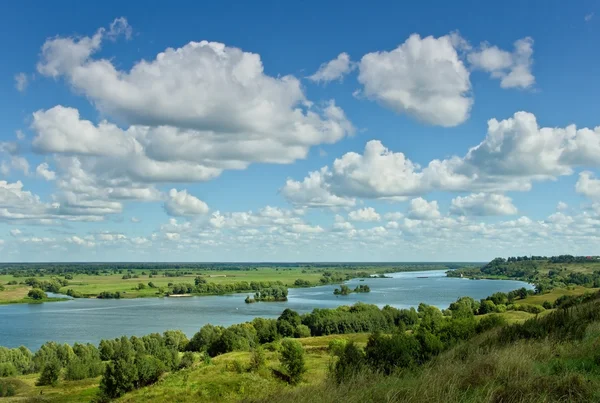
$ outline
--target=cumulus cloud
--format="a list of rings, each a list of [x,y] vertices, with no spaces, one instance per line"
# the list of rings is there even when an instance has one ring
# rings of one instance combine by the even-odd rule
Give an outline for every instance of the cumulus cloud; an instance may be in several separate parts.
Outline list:
[[[84,176],[89,193],[80,192],[83,198],[103,193],[105,199],[117,199],[116,187],[123,199],[157,199],[154,183],[195,182],[214,179],[226,169],[244,169],[253,162],[287,164],[306,157],[311,147],[322,144],[335,143],[355,130],[344,113],[333,101],[314,103],[306,98],[299,80],[291,75],[274,77],[265,74],[260,55],[214,42],[191,42],[177,49],[169,48],[151,60],[140,61],[127,71],[118,70],[112,60],[95,58],[105,40],[132,34],[126,19],[119,18],[107,29],[101,28],[91,37],[57,37],[46,40],[37,68],[40,74],[55,78],[62,77],[79,93],[84,94],[106,116],[129,125],[121,127],[106,119],[96,123],[82,118],[78,110],[60,105],[34,113],[31,127],[36,134],[32,142],[34,152],[53,155],[69,168],[56,170],[57,183],[72,183]]]
[[[591,199],[600,200],[600,179],[595,179],[594,174],[589,171],[584,171],[579,174],[579,178],[576,184],[576,192],[585,196]]]
[[[472,194],[465,197],[457,197],[452,200],[450,209],[451,213],[470,216],[482,216],[505,215],[512,215],[517,214],[518,210],[512,203],[511,198],[500,194],[479,193],[475,194]]]
[[[16,74],[14,78],[15,80],[15,88],[20,92],[24,92],[26,89],[28,85],[28,78],[26,74],[21,72],[21,73]]]
[[[349,219],[353,221],[361,221],[365,222],[380,221],[381,219],[380,214],[376,212],[374,208],[370,207],[367,207],[353,211],[348,214]]]
[[[283,196],[291,203],[298,206],[315,207],[349,207],[354,206],[356,202],[354,198],[340,197],[332,194],[329,189],[329,185],[325,181],[325,176],[329,174],[325,168],[324,170],[311,172],[302,182],[289,179],[280,191]]]
[[[569,209],[568,208],[568,204],[562,201],[559,201],[557,204],[556,209],[560,211]]]
[[[355,68],[355,64],[351,62],[350,57],[347,53],[340,53],[337,58],[325,63],[323,63],[315,73],[307,78],[316,82],[328,82],[336,80],[340,80],[347,74]]]
[[[552,180],[560,176],[572,174],[575,166],[600,166],[600,127],[593,129],[584,128],[578,129],[573,125],[562,128],[540,127],[534,115],[526,112],[517,112],[510,118],[499,121],[495,119],[489,119],[487,133],[483,141],[468,150],[464,157],[454,156],[442,160],[434,159],[424,167],[411,161],[404,153],[390,151],[378,140],[368,141],[362,154],[350,152],[335,160],[331,166],[312,173],[302,182],[287,180],[299,190],[301,183],[311,183],[311,194],[325,194],[329,197],[393,199],[399,197],[419,196],[432,191],[444,191],[498,193],[509,191],[529,191],[535,181]]]
[[[187,190],[178,191],[175,189],[171,189],[168,195],[168,199],[164,205],[165,211],[172,216],[190,216],[208,214],[209,208],[207,204],[196,197],[192,195],[188,194]]]
[[[472,67],[476,69],[480,69],[490,73],[493,78],[500,79],[500,84],[502,88],[530,88],[536,82],[531,70],[533,62],[532,58],[533,52],[533,39],[528,37],[515,41],[513,52],[502,50],[495,46],[491,46],[486,43],[482,44],[479,49],[468,54],[467,58]]]
[[[417,34],[413,34],[402,44],[392,51],[375,52],[364,55],[358,65],[359,71],[358,81],[363,85],[363,92],[366,97],[376,101],[398,113],[407,114],[429,124],[449,127],[458,125],[468,118],[473,101],[470,91],[471,87],[468,71],[460,58],[455,46],[457,42],[454,35],[448,35],[437,38],[430,36],[422,38]]]
[[[48,181],[50,181],[55,180],[56,176],[56,174],[54,171],[50,170],[48,163],[42,163],[36,167],[36,175]]]
[[[412,219],[417,220],[429,220],[436,219],[441,217],[437,201],[433,201],[429,202],[424,199],[420,197],[411,200],[409,210],[407,216]]]

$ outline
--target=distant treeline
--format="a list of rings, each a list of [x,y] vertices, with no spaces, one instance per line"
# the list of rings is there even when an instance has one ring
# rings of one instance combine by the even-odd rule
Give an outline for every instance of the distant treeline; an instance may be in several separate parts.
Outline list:
[[[0,263],[0,275],[12,275],[18,277],[75,274],[99,275],[131,273],[135,271],[143,271],[150,272],[154,275],[162,274],[169,276],[178,271],[177,275],[191,275],[196,274],[200,271],[214,271],[218,270],[241,271],[257,270],[261,268],[279,268],[283,270],[297,269],[308,270],[360,270],[376,268],[383,272],[428,270],[435,269],[454,269],[473,265],[473,263],[431,263],[427,262],[395,263],[300,263],[205,263],[101,263],[93,262],[83,263]]]

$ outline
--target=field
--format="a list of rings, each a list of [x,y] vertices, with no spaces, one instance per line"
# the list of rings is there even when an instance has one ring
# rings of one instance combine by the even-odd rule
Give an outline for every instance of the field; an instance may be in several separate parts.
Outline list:
[[[328,272],[344,278],[398,271],[408,271],[446,269],[453,266],[442,264],[384,264],[372,265],[362,264],[330,265],[301,265],[291,266],[287,265],[275,266],[242,265],[225,269],[209,267],[195,266],[173,269],[168,266],[155,268],[140,268],[140,265],[117,269],[92,266],[71,267],[57,275],[45,271],[45,264],[20,269],[27,270],[29,275],[16,277],[11,274],[0,274],[0,285],[4,285],[6,291],[0,291],[0,304],[7,303],[31,302],[25,298],[30,287],[24,284],[6,285],[10,281],[21,283],[28,277],[34,277],[40,280],[49,280],[53,277],[63,278],[66,272],[69,276],[68,285],[60,288],[60,293],[66,293],[70,289],[86,297],[94,297],[102,292],[121,293],[121,298],[155,297],[163,294],[158,289],[168,290],[170,284],[187,283],[193,285],[196,277],[201,276],[209,283],[220,284],[232,284],[242,282],[281,282],[288,287],[295,287],[294,282],[299,279],[306,281],[311,285],[319,285],[324,273]],[[154,289],[148,286],[149,281],[153,283]],[[139,284],[143,284],[146,288],[140,289]]]

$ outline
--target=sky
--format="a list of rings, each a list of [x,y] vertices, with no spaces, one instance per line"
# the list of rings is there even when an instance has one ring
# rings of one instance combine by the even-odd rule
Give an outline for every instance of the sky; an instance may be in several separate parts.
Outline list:
[[[5,2],[0,5],[0,45],[4,50],[0,70],[0,262],[77,261],[292,261],[481,261],[514,255],[600,255],[600,47],[600,2],[512,1],[496,3],[471,1],[445,2],[275,2],[146,2],[142,9],[136,2]]]

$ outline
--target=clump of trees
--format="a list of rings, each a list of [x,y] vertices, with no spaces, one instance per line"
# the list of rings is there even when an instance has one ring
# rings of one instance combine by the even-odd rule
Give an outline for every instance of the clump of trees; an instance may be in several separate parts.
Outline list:
[[[271,287],[262,289],[254,294],[254,299],[249,296],[245,299],[245,303],[251,303],[261,301],[265,302],[282,301],[287,301],[288,289],[284,286],[275,286]]]
[[[34,288],[28,292],[28,297],[34,300],[42,300],[47,298],[47,294],[41,289],[37,288]]]
[[[104,291],[99,294],[98,294],[97,298],[102,299],[120,299],[122,295],[121,294],[119,291],[114,292]]]

